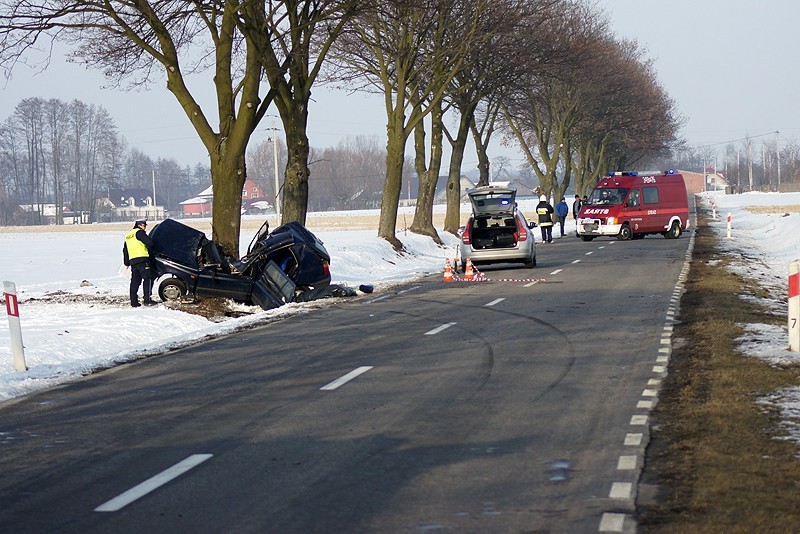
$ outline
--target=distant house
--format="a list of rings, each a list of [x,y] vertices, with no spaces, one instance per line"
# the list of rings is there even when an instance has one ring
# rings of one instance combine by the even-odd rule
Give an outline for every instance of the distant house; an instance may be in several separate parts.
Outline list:
[[[447,200],[446,193],[446,189],[448,177],[446,176],[440,176],[435,194],[434,201],[435,204],[446,204]],[[466,194],[467,190],[475,187],[475,183],[465,176],[462,175],[460,179],[460,203],[468,203],[469,200]]]
[[[213,186],[209,186],[195,197],[186,200],[180,203],[183,217],[206,217],[211,216],[212,212],[213,194]],[[267,200],[261,188],[254,182],[248,179],[245,182],[242,192],[242,212],[262,213],[271,208],[271,204]]]
[[[132,189],[109,189],[108,199],[101,199],[97,201],[98,214],[101,219],[101,213],[108,213],[111,220],[123,221],[127,220],[131,221],[141,218],[153,220],[162,220],[165,215],[163,206],[153,205],[153,194],[151,190],[134,188]]]
[[[720,174],[711,172],[705,173],[700,173],[688,171],[678,171],[683,177],[687,189],[687,193],[692,194],[702,193],[707,190],[724,190],[727,184],[725,178]]]

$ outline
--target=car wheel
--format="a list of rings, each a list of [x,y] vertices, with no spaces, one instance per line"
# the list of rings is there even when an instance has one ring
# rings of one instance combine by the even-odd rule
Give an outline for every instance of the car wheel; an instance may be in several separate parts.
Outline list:
[[[178,301],[188,293],[187,285],[180,279],[176,277],[171,277],[161,282],[159,286],[158,293],[162,301]]]
[[[619,239],[623,241],[626,241],[631,239],[633,234],[631,229],[629,225],[625,224],[624,224],[620,230],[619,235]]]
[[[667,239],[676,239],[680,237],[681,233],[681,228],[679,223],[676,220],[672,225],[669,231],[664,234]]]
[[[525,268],[532,268],[537,265],[536,264],[536,258],[535,253],[528,261],[524,262],[524,264]]]

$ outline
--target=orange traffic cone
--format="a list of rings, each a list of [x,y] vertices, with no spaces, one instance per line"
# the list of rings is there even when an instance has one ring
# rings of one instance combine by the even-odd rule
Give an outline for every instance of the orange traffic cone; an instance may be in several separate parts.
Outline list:
[[[446,262],[444,274],[443,278],[443,282],[450,282],[454,281],[454,277],[452,271],[451,264],[449,258],[446,258]]]
[[[471,258],[468,257],[466,260],[465,272],[464,277],[465,280],[470,281],[474,280],[474,273]]]

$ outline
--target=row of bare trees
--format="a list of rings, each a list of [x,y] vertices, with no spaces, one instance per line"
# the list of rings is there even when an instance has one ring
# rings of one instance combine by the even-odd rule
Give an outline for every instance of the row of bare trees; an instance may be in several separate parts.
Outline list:
[[[45,204],[54,204],[56,221],[60,224],[66,207],[76,212],[89,212],[91,221],[99,219],[97,199],[115,188],[150,188],[154,171],[159,177],[159,192],[163,204],[185,199],[197,192],[198,183],[207,183],[208,170],[202,167],[194,170],[183,169],[173,160],[154,160],[137,150],[128,149],[112,118],[104,108],[77,100],[69,102],[31,97],[18,102],[11,115],[0,124],[0,223],[8,224],[15,220],[14,208],[23,203],[31,206],[25,223],[40,224],[43,220]]]
[[[248,173],[245,152],[251,135],[272,105],[279,111],[287,147],[282,196],[283,221],[295,220],[304,223],[309,205],[310,149],[306,128],[312,87],[321,80],[383,95],[387,125],[378,234],[398,248],[402,247],[395,234],[409,139],[413,139],[415,168],[420,184],[412,230],[439,239],[432,223],[433,194],[443,161],[443,141],[451,144],[445,231],[455,232],[459,223],[459,178],[467,138],[471,135],[478,152],[483,182],[488,180],[486,149],[494,133],[519,141],[543,186],[555,194],[567,188],[573,175],[580,187],[586,187],[602,170],[664,149],[673,138],[677,122],[669,99],[658,84],[638,45],[618,40],[606,28],[605,18],[589,0],[279,0],[188,2],[95,2],[64,0],[56,10],[23,0],[0,0],[0,64],[9,69],[45,38],[72,44],[72,59],[103,71],[111,81],[136,85],[163,78],[208,151],[214,192],[214,240],[232,255],[237,255],[242,187]],[[186,75],[209,71],[217,99],[214,109],[203,109],[188,86]]]
[[[70,199],[74,210],[93,210],[97,191],[106,176],[121,163],[122,148],[112,120],[104,109],[78,101],[67,103],[57,99],[46,100],[34,97],[23,100],[16,107],[11,117],[0,126],[0,157],[5,195],[32,205],[31,215],[34,223],[41,222],[44,202],[51,201],[56,205],[58,220],[62,217],[66,198]]]

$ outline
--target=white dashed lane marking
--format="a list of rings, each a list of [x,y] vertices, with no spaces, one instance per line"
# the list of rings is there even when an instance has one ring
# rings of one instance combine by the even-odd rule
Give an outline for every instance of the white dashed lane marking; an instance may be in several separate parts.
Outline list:
[[[487,307],[490,307],[496,305],[506,299],[504,298],[498,298],[484,305]]]
[[[637,463],[637,456],[633,455],[624,455],[619,457],[617,468],[619,470],[635,470]]]
[[[632,483],[628,482],[614,482],[609,493],[609,497],[613,499],[630,499],[632,494]]]
[[[454,322],[449,322],[451,323],[446,323],[435,328],[425,333],[424,335],[434,335],[439,333],[456,324],[458,324]]]
[[[372,366],[361,366],[324,386],[320,388],[320,390],[327,391],[335,390],[350,381],[373,368]]]
[[[604,513],[599,526],[599,532],[623,532],[624,528],[624,523],[626,516],[625,514],[615,513]]]
[[[639,433],[629,433],[625,435],[624,446],[637,446],[641,445],[643,438],[643,434]]]
[[[108,501],[93,510],[97,512],[115,512],[144,496],[185,473],[191,469],[211,458],[213,454],[194,454],[180,462]]]

